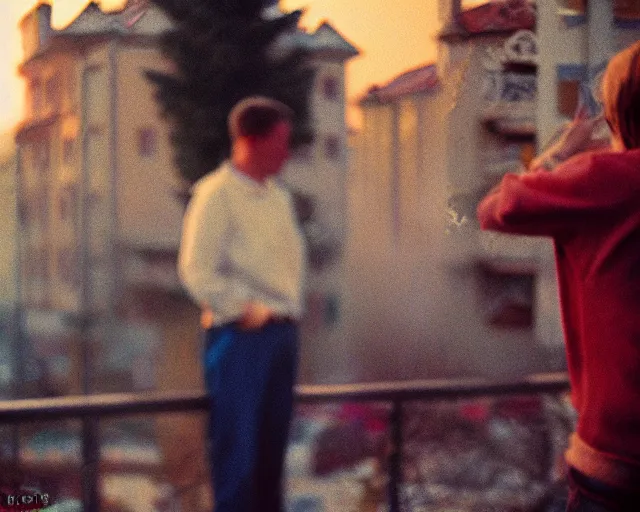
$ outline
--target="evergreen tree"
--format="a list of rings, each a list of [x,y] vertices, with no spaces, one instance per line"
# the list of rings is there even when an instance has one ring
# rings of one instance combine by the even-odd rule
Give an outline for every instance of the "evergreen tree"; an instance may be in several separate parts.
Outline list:
[[[309,100],[313,79],[313,73],[306,50],[298,48],[287,51],[275,51],[275,43],[288,31],[295,30],[301,14],[297,11],[269,20],[262,18],[263,7],[275,2],[262,0],[153,0],[173,21],[173,29],[162,36],[161,51],[175,66],[170,74],[146,70],[147,78],[156,85],[156,97],[159,102],[163,116],[169,120],[176,163],[180,173],[188,182],[193,182],[219,165],[230,154],[230,142],[227,130],[227,115],[235,104],[244,97],[257,94],[268,96],[283,102],[294,110],[295,116],[292,141],[294,146],[312,141],[309,110]]]

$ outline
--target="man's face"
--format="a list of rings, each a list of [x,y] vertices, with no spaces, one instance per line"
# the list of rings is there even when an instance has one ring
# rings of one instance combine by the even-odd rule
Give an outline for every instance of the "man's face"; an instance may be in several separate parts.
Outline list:
[[[257,160],[260,164],[262,168],[263,174],[266,177],[278,174],[289,157],[290,147],[291,123],[283,121],[275,125],[272,131],[264,137],[257,137],[254,141],[254,149],[256,153]]]

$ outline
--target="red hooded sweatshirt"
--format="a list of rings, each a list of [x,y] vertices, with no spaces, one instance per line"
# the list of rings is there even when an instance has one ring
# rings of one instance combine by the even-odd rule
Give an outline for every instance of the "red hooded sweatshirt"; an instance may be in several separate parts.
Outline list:
[[[481,228],[516,234],[548,236],[554,240],[568,367],[574,404],[579,414],[577,432],[572,436],[566,456],[568,463],[584,473],[610,484],[636,490],[640,488],[640,151],[586,153],[572,158],[551,172],[540,169],[520,175],[507,174],[477,207]]]

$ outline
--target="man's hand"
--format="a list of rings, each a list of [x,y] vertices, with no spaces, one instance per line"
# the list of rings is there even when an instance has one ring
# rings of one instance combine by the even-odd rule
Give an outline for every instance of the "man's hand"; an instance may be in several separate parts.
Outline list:
[[[252,301],[245,304],[243,314],[239,321],[239,327],[244,330],[254,330],[263,327],[270,319],[273,313],[270,308],[259,302]]]
[[[215,316],[213,312],[209,307],[205,305],[201,308],[200,324],[202,329],[206,330],[214,326],[214,322]]]
[[[605,121],[603,115],[588,119],[586,109],[581,109],[573,120],[567,124],[556,142],[531,162],[529,169],[535,169],[541,167],[545,167],[549,168],[570,158],[579,153],[592,150],[604,149],[610,146],[610,141],[609,137],[594,138],[594,134],[597,134],[600,128]]]
[[[587,118],[586,109],[581,109],[573,120],[567,125],[558,142],[554,146],[556,147],[555,156],[561,160],[565,160],[579,153],[586,151],[605,147],[609,145],[609,138],[593,139],[594,135],[605,120],[603,115],[591,118]]]

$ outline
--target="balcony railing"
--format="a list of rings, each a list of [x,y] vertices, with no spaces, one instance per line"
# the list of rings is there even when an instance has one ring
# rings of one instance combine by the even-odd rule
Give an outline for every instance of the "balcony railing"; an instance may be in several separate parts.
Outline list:
[[[532,375],[519,381],[497,382],[483,379],[431,380],[365,383],[342,385],[300,385],[296,390],[298,403],[385,402],[391,405],[389,422],[390,446],[388,458],[388,489],[389,511],[399,512],[403,437],[403,405],[408,401],[428,401],[512,395],[557,394],[568,390],[569,385],[566,373]],[[74,396],[46,399],[13,400],[0,402],[0,424],[10,424],[68,419],[82,420],[83,508],[84,512],[98,512],[100,508],[98,461],[99,451],[97,420],[102,418],[140,414],[205,411],[209,406],[209,398],[201,391],[182,391],[178,392],[90,395]]]

